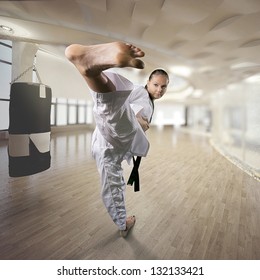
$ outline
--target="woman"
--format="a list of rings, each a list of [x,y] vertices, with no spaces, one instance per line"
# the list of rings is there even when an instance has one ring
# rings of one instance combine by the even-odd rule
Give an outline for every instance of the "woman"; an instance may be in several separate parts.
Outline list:
[[[149,143],[144,133],[149,127],[149,123],[151,119],[153,111],[153,100],[161,98],[165,94],[169,80],[167,73],[160,69],[153,71],[150,76],[148,81],[146,87],[139,86],[135,86],[128,80],[124,77],[108,70],[114,67],[132,67],[140,69],[144,68],[144,63],[139,58],[144,56],[144,52],[140,49],[130,44],[126,44],[122,42],[114,42],[105,44],[85,46],[74,44],[66,48],[65,55],[76,67],[86,81],[90,89],[94,102],[94,106],[93,110],[96,122],[96,128],[93,135],[92,144],[92,153],[97,163],[98,170],[101,178],[101,193],[103,201],[112,219],[119,229],[121,236],[126,237],[129,231],[135,223],[135,216],[126,217],[125,200],[125,185],[121,163],[125,159],[129,162],[134,155],[139,156],[146,156],[149,148]]]

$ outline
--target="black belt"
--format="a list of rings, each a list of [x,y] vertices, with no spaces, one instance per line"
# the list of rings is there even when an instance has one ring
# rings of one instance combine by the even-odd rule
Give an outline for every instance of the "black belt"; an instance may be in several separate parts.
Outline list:
[[[134,183],[134,192],[140,191],[139,180],[139,174],[138,169],[140,165],[141,159],[141,158],[142,157],[138,156],[137,155],[136,160],[133,156],[133,161],[134,165],[132,171],[128,180],[127,184],[132,186]]]

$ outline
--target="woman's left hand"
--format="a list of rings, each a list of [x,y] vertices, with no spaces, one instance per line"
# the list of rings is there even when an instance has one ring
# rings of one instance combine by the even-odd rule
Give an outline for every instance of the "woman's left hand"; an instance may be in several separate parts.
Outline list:
[[[145,118],[140,115],[135,116],[137,117],[137,119],[143,130],[144,131],[148,130],[149,128],[149,124],[148,119]]]

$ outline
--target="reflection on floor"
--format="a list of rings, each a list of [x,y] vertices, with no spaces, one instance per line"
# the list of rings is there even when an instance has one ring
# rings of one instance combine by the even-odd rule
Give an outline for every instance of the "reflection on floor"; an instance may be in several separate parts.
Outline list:
[[[140,193],[134,193],[131,187],[127,187],[126,202],[128,213],[137,215],[137,222],[127,239],[120,238],[116,227],[111,221],[101,201],[99,191],[99,179],[95,163],[90,153],[91,132],[85,131],[57,134],[53,135],[51,145],[52,165],[49,170],[30,176],[12,179],[8,175],[8,162],[6,142],[1,141],[0,152],[1,161],[0,174],[1,178],[0,197],[0,259],[260,259],[260,183],[249,176],[219,154],[209,143],[209,138],[205,136],[189,134],[170,128],[161,129],[151,128],[148,134],[151,144],[149,155],[142,162],[140,170],[141,188]],[[124,163],[125,177],[129,174],[131,167]]]

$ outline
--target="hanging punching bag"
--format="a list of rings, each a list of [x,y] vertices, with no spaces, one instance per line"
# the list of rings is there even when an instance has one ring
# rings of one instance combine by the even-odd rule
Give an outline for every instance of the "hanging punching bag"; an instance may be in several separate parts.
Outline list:
[[[16,177],[30,175],[43,171],[49,168],[51,159],[50,152],[50,121],[51,99],[51,88],[45,85],[34,83],[16,82],[11,85],[10,99],[9,116],[9,142],[8,146],[9,164],[9,175],[12,177]]]

